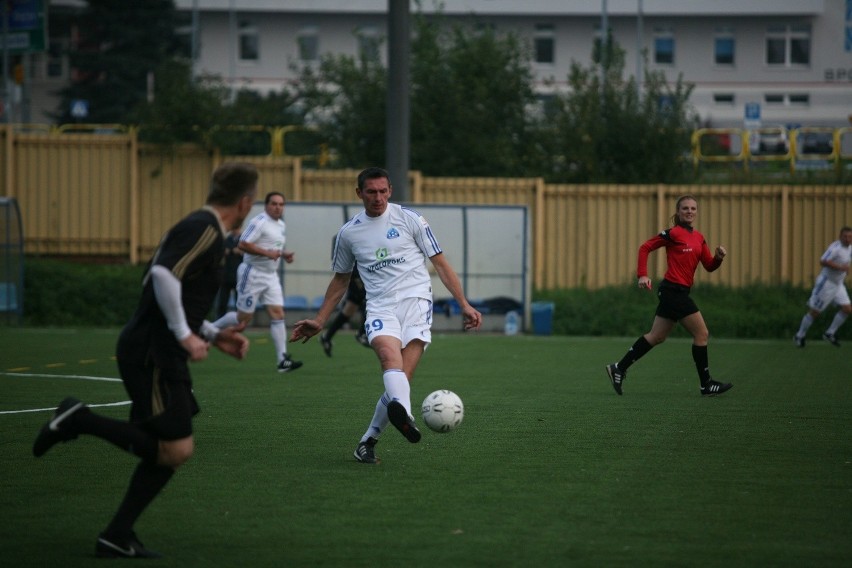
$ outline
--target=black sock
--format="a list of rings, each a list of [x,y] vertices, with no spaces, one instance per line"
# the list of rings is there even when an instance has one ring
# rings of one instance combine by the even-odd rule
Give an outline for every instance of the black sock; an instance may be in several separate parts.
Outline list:
[[[641,335],[634,343],[622,359],[617,364],[618,368],[623,371],[625,371],[634,363],[654,347]]]
[[[147,461],[156,462],[159,451],[159,440],[135,424],[128,422],[105,417],[94,413],[87,409],[74,415],[73,428],[76,432],[95,436],[105,440],[128,452],[133,454]]]
[[[142,460],[138,465],[132,476],[125,496],[114,517],[104,532],[110,536],[123,537],[129,536],[137,519],[168,482],[174,473],[173,468],[157,465],[156,463]]]
[[[332,337],[344,326],[349,319],[341,310],[337,315],[332,321],[329,325],[325,333],[325,337],[330,339]]]
[[[702,346],[692,345],[692,355],[694,360],[701,384],[703,385],[712,379],[709,370],[708,353],[708,349],[706,345]]]

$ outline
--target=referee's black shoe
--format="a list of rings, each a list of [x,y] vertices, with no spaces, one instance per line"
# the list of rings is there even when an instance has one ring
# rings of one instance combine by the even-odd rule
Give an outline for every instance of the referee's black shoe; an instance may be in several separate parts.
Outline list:
[[[105,533],[101,533],[98,537],[95,550],[95,556],[102,558],[127,558],[152,559],[163,557],[160,553],[145,548],[133,532],[127,537],[114,537]]]
[[[701,396],[715,396],[720,395],[729,390],[734,386],[730,383],[721,383],[712,379],[701,385]]]
[[[77,433],[72,430],[70,424],[70,420],[74,414],[86,408],[82,402],[74,398],[68,397],[61,402],[57,408],[52,419],[43,426],[39,432],[34,442],[32,451],[35,457],[40,457],[56,444],[77,438]]]
[[[389,421],[400,431],[409,442],[416,443],[421,439],[421,434],[413,420],[400,402],[394,400],[389,403],[387,407]]]
[[[626,377],[626,371],[621,371],[615,363],[606,366],[606,371],[608,376],[615,391],[618,395],[622,395],[622,384]]]

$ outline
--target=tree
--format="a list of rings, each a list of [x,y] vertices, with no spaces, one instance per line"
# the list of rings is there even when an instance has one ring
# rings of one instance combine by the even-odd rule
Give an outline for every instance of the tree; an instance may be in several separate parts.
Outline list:
[[[551,152],[538,154],[535,168],[549,181],[578,182],[656,183],[677,181],[683,177],[685,169],[682,157],[690,151],[689,135],[698,122],[688,102],[692,88],[679,78],[673,86],[669,86],[663,74],[646,71],[642,96],[638,96],[635,78],[623,79],[624,51],[610,37],[604,61],[597,45],[593,53],[594,64],[586,68],[574,62],[568,77],[569,93],[555,96],[546,109],[540,130],[542,143],[551,148]]]
[[[457,26],[447,29],[440,19],[428,20],[422,16],[417,19],[417,28],[412,46],[412,125],[411,129],[412,167],[432,175],[485,176],[527,176],[524,158],[530,150],[531,141],[535,137],[527,110],[535,101],[529,55],[526,45],[514,34],[499,35],[489,28],[479,30]]]
[[[447,29],[440,18],[429,20],[422,15],[415,18],[411,58],[411,166],[430,175],[525,175],[524,152],[531,136],[525,110],[534,100],[528,54],[523,43],[513,35],[500,36],[490,30],[479,31],[459,26]],[[385,160],[385,122],[387,71],[378,61],[365,56],[325,55],[317,69],[306,67],[301,69],[298,90],[309,120],[323,131],[338,158],[337,165],[348,167],[382,164]]]
[[[386,70],[375,60],[363,55],[358,58],[345,55],[324,55],[317,70],[307,65],[301,69],[298,90],[300,103],[306,111],[306,122],[317,127],[336,156],[336,165],[346,167],[361,167],[385,163],[385,105],[387,78]]]
[[[68,53],[73,72],[71,84],[60,92],[61,103],[53,117],[60,122],[72,122],[76,119],[70,114],[72,100],[79,99],[88,101],[89,116],[85,120],[94,123],[123,123],[133,108],[146,99],[148,87],[148,76],[168,60],[186,51],[185,43],[176,32],[178,17],[173,0],[88,0],[88,4],[79,21],[79,40]]]

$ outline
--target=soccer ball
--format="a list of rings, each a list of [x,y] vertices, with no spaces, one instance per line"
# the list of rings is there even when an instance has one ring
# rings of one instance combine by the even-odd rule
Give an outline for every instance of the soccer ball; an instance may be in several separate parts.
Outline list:
[[[447,390],[437,390],[428,395],[424,400],[422,404],[422,417],[424,422],[431,430],[441,433],[449,432],[459,426],[463,419],[464,415],[464,406],[462,400],[454,392]]]

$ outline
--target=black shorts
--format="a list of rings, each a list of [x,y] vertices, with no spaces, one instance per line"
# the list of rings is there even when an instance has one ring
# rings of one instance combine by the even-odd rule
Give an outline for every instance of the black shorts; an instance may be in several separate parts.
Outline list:
[[[659,300],[656,312],[657,316],[674,321],[678,321],[699,311],[699,309],[690,296],[690,288],[672,283],[664,279],[660,284],[657,292]]]
[[[192,385],[186,363],[167,369],[158,368],[152,364],[140,365],[119,360],[118,367],[125,387],[132,401],[130,420],[161,440],[172,441],[192,436],[192,419],[200,410],[192,390]]]
[[[354,271],[350,279],[345,298],[346,300],[359,305],[363,304],[366,298],[366,293],[363,282],[357,272],[358,271]]]

